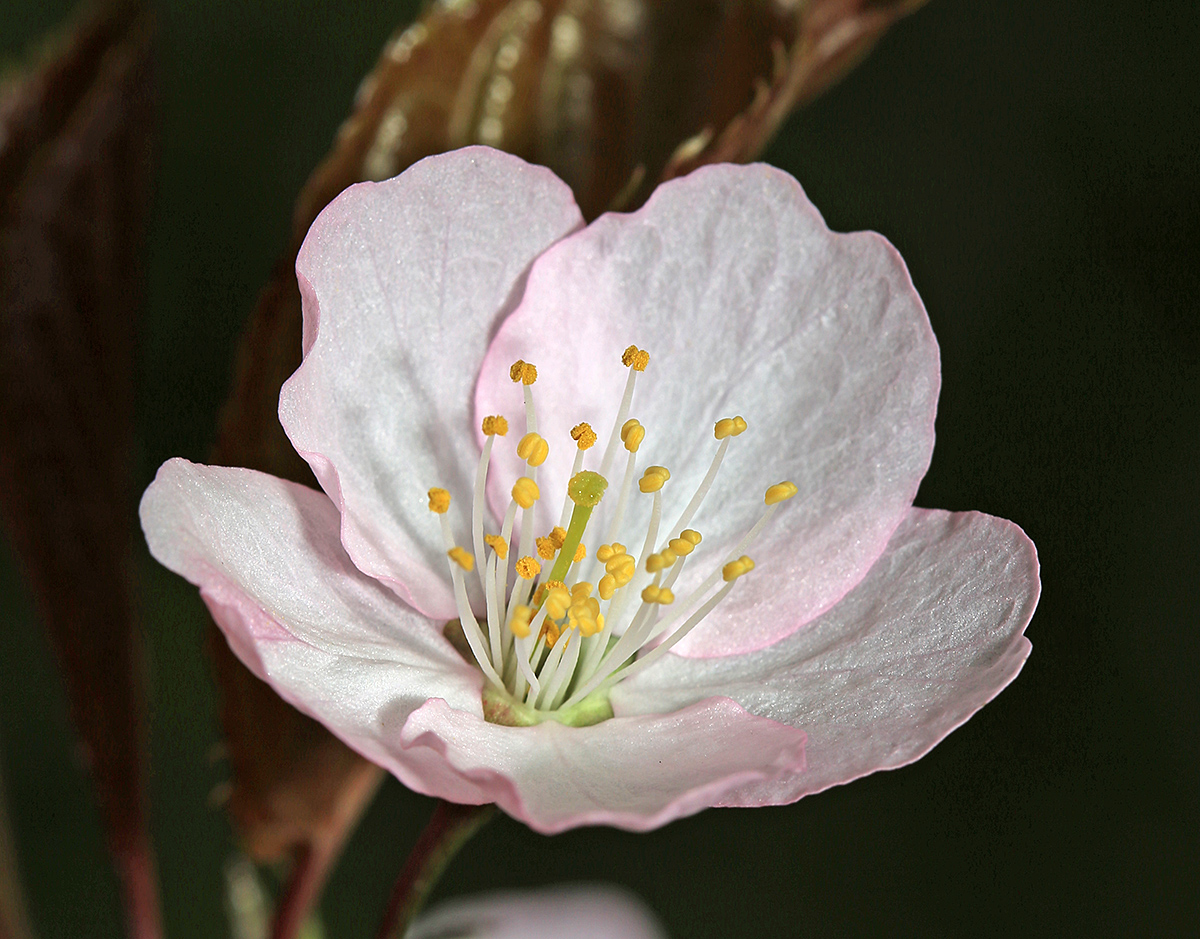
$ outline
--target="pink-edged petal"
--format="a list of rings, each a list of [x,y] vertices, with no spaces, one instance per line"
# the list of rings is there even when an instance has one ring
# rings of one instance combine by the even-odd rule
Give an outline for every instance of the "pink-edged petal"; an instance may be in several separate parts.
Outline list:
[[[582,223],[569,189],[547,170],[486,148],[470,148],[419,162],[395,179],[352,186],[323,211],[309,231],[296,263],[304,310],[304,363],[282,388],[279,417],[291,440],[342,512],[342,541],[359,569],[387,583],[414,607],[432,617],[452,618],[455,610],[440,533],[427,508],[426,490],[437,485],[465,498],[455,518],[469,520],[469,500],[479,451],[470,425],[472,392],[482,357],[495,325],[519,300],[528,266],[539,253]],[[461,538],[467,542],[466,521],[459,521]]]
[[[397,599],[392,592],[357,570],[340,544],[338,510],[324,494],[247,469],[199,466],[177,459],[165,463],[143,497],[139,513],[151,553],[162,564],[198,586],[205,601],[238,657],[291,704],[318,720],[368,758],[379,758],[395,740],[407,716],[434,695],[481,715],[481,673],[463,661],[432,623]],[[421,760],[394,770],[406,782],[420,772]]]
[[[574,452],[567,431],[580,420],[589,420],[602,437],[587,468],[596,468],[626,380],[620,352],[632,342],[652,354],[630,411],[647,429],[641,465],[662,463],[674,473],[665,490],[664,528],[677,516],[707,469],[717,445],[712,430],[717,418],[742,414],[750,429],[732,442],[722,474],[693,525],[705,535],[707,563],[692,564],[682,587],[703,576],[756,520],[768,485],[790,478],[800,489],[750,551],[770,589],[738,591],[677,648],[682,655],[713,656],[761,648],[787,635],[829,608],[865,576],[907,511],[929,463],[940,377],[937,344],[901,257],[876,233],[833,234],[792,177],[766,166],[712,166],[661,186],[643,208],[630,215],[608,215],[550,249],[532,267],[523,300],[499,330],[484,360],[476,395],[476,413],[519,414],[520,388],[509,381],[508,368],[518,357],[538,365],[539,430],[552,447],[538,480],[550,498],[542,527],[557,513]],[[498,452],[490,499],[501,507],[520,465],[508,447]]]
[[[726,805],[783,804],[879,770],[897,768],[921,757],[1002,690],[1018,674],[1032,647],[1023,632],[1033,613],[1040,589],[1036,552],[1032,543],[1014,523],[976,513],[953,513],[913,509],[894,536],[886,551],[859,586],[808,628],[762,651],[723,659],[691,660],[671,655],[613,691],[612,701],[617,714],[638,714],[679,707],[709,695],[727,695],[757,714],[807,731],[807,771],[745,786],[721,800]]]
[[[437,785],[418,789],[433,796],[474,786],[477,795],[458,801],[496,804],[540,833],[551,834],[578,826],[604,824],[634,831],[648,831],[728,799],[739,787],[764,784],[803,770],[805,733],[792,727],[751,714],[728,698],[711,698],[670,713],[611,719],[589,727],[567,727],[551,721],[532,727],[508,727],[489,723],[434,699],[408,717],[401,740],[408,756],[424,753],[440,759],[447,772]]]
[[[453,936],[474,939],[665,939],[665,934],[650,910],[631,892],[606,884],[577,884],[524,892],[498,892],[446,901],[419,917],[407,934],[410,939],[448,939]]]

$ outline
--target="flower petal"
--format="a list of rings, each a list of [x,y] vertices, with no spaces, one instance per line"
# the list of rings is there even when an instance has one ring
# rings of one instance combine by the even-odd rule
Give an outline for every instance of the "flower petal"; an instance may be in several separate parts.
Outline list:
[[[723,799],[725,805],[784,804],[881,769],[898,768],[921,757],[1015,679],[1032,647],[1023,632],[1033,613],[1040,588],[1035,547],[1015,524],[978,513],[952,513],[913,509],[865,580],[836,606],[801,632],[757,653],[721,659],[690,660],[670,655],[614,690],[612,700],[616,714],[644,714],[682,706],[710,695],[728,695],[752,712],[808,731],[807,772],[749,785]]]
[[[608,215],[547,251],[533,266],[521,305],[502,325],[484,360],[476,395],[476,413],[519,413],[520,389],[509,382],[508,367],[518,357],[538,365],[539,430],[551,444],[551,457],[542,468],[543,491],[557,494],[547,507],[555,515],[574,453],[567,432],[576,422],[587,419],[606,440],[625,382],[620,353],[630,342],[651,352],[650,366],[639,381],[632,412],[647,429],[642,465],[661,463],[674,474],[665,491],[664,528],[691,498],[715,451],[714,421],[740,413],[750,430],[732,441],[725,465],[695,523],[706,539],[707,566],[698,562],[680,582],[685,587],[705,575],[758,519],[767,486],[789,478],[800,488],[749,552],[760,565],[755,578],[770,589],[737,591],[676,650],[691,655],[721,655],[765,647],[825,611],[865,576],[907,511],[929,463],[940,375],[936,340],[901,258],[877,233],[832,234],[793,178],[768,166],[712,166],[661,186],[643,208],[630,215]],[[520,465],[509,447],[497,453],[491,504],[501,507]]]
[[[320,721],[350,745],[374,760],[380,748],[380,713],[392,717],[397,732],[405,717],[434,695],[481,715],[481,672],[466,663],[428,620],[399,601],[392,592],[356,569],[340,544],[338,510],[323,493],[247,469],[199,466],[177,458],[164,465],[142,499],[140,515],[151,553],[158,561],[195,584],[238,657],[291,704]]]
[[[418,918],[407,935],[411,939],[447,939],[451,937],[470,937],[476,939],[664,939],[665,935],[652,913],[636,896],[625,890],[607,884],[580,884],[520,892],[498,892],[446,901]]]
[[[604,824],[635,831],[647,831],[721,802],[739,787],[762,784],[803,770],[805,734],[798,729],[750,714],[727,698],[711,698],[672,713],[610,719],[589,727],[568,727],[550,721],[529,728],[493,725],[435,699],[411,714],[401,740],[407,754],[426,753],[440,758],[447,773],[420,790],[434,796],[474,786],[476,795],[459,801],[496,803],[507,813],[546,835],[578,826]]]
[[[427,512],[426,490],[440,485],[469,499],[478,452],[470,427],[472,388],[494,324],[518,301],[529,264],[545,248],[582,224],[569,189],[548,171],[487,148],[470,148],[420,162],[392,181],[356,184],[328,205],[311,228],[298,257],[297,270],[304,303],[304,362],[280,393],[280,419],[291,440],[342,512],[342,542],[360,570],[384,581],[426,616],[448,618],[456,612],[438,528]]]

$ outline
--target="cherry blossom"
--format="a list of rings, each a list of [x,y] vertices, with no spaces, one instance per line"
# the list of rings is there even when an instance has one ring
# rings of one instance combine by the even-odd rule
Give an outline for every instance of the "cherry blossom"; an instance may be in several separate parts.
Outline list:
[[[712,805],[774,805],[920,757],[1015,678],[1031,648],[1024,636],[1039,590],[1035,548],[1015,524],[983,515],[914,509],[911,502],[930,461],[939,378],[938,350],[924,309],[897,251],[875,233],[833,234],[790,176],[766,166],[713,166],[662,186],[639,212],[604,216],[585,228],[567,188],[548,171],[480,147],[425,160],[391,181],[352,186],[318,217],[296,263],[304,304],[304,362],[282,391],[279,418],[324,492],[247,470],[168,461],[142,500],[142,522],[154,557],[195,584],[237,655],[279,694],[417,791],[464,803],[493,803],[543,833],[594,823],[645,831]]]

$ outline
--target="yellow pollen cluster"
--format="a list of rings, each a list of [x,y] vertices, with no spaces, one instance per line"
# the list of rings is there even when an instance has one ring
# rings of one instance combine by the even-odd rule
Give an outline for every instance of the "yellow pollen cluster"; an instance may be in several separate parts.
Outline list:
[[[653,585],[650,585],[643,589],[641,596],[644,603],[653,604],[668,605],[673,602],[675,598],[673,593],[670,589]]]
[[[766,491],[764,499],[766,505],[770,506],[790,499],[797,494],[797,486],[792,482],[786,481],[769,487]]]
[[[556,549],[561,549],[566,539],[567,533],[565,529],[560,526],[555,526],[548,535],[547,537]]]
[[[527,386],[535,383],[537,379],[537,370],[535,366],[522,360],[517,360],[510,368],[510,377],[513,382],[519,382]]]
[[[630,452],[637,452],[645,437],[645,429],[638,420],[631,418],[624,423],[621,429],[620,436],[625,448]]]
[[[616,542],[611,544],[601,545],[596,554],[597,559],[605,565],[605,574],[598,583],[597,590],[602,600],[610,600],[616,590],[627,585],[636,573],[636,560],[628,554],[624,545]]]
[[[534,579],[541,572],[541,565],[536,559],[530,556],[521,557],[516,563],[515,568],[519,577],[528,580]]]
[[[573,563],[578,563],[586,558],[586,546],[581,542],[577,547],[573,559]]]
[[[549,446],[545,439],[538,434],[530,432],[524,435],[517,446],[517,455],[530,465],[536,467],[542,465],[548,456]]]
[[[572,439],[576,441],[579,450],[587,450],[594,446],[597,441],[597,435],[588,422],[582,422],[573,427],[570,433]]]
[[[565,582],[554,580],[548,580],[539,585],[534,594],[534,601],[535,605],[540,606],[543,602],[546,596],[547,592],[556,588],[567,589]]]
[[[447,555],[464,570],[470,573],[474,568],[474,558],[462,546],[455,546],[448,551]]]
[[[740,416],[732,418],[725,418],[716,422],[714,429],[714,434],[716,439],[720,440],[739,435],[747,429],[747,422]]]
[[[549,537],[536,537],[535,542],[538,555],[541,559],[548,561],[553,560],[557,552],[558,548]]]
[[[506,560],[508,553],[508,545],[500,535],[484,534],[484,542],[493,549],[499,559]]]
[[[744,555],[739,558],[726,564],[722,569],[722,574],[724,581],[731,582],[743,575],[754,569],[755,565],[753,560],[749,557]]]
[[[640,372],[645,370],[648,364],[650,357],[647,351],[639,349],[634,345],[630,345],[624,352],[621,360],[623,365]]]
[[[503,416],[496,415],[484,417],[482,421],[482,432],[488,436],[506,436],[508,429],[508,422]]]
[[[431,511],[437,514],[443,514],[448,511],[451,499],[450,494],[446,489],[434,487],[428,490],[428,506]]]
[[[647,557],[645,566],[648,573],[655,573],[668,568],[674,564],[678,556],[669,546],[661,552],[651,554]]]
[[[666,481],[670,479],[670,472],[666,467],[655,465],[646,468],[642,477],[639,481],[639,488],[642,493],[651,493],[661,490]]]
[[[669,548],[677,557],[685,557],[694,551],[696,547],[700,544],[702,537],[699,532],[693,529],[686,529],[681,532],[680,537],[669,541]]]
[[[514,484],[512,491],[512,499],[523,509],[530,509],[540,497],[540,492],[536,483],[528,477],[520,477]]]
[[[529,636],[530,632],[530,626],[534,611],[531,607],[519,603],[514,609],[513,616],[509,626],[514,635],[520,638],[525,638]]]

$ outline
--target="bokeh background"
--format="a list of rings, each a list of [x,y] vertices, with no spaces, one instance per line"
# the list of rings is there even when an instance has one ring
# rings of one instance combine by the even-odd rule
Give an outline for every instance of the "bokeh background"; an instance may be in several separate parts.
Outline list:
[[[1045,593],[1029,631],[1035,651],[1016,683],[921,762],[776,809],[708,811],[645,836],[594,828],[545,839],[502,817],[469,844],[436,891],[440,897],[495,887],[603,878],[630,886],[655,908],[673,936],[1196,934],[1200,929],[1198,723],[1200,373],[1200,7],[1190,0],[1147,3],[937,0],[898,26],[847,80],[789,121],[764,158],[794,174],[836,230],[877,229],[905,256],[941,343],[944,378],[933,463],[917,504],[984,511],[1017,520],[1039,545]],[[236,337],[287,236],[291,204],[389,33],[415,14],[415,2],[159,0],[162,140],[147,260],[139,365],[139,486],[171,455],[203,459],[228,385]],[[98,821],[69,733],[61,683],[10,554],[0,542],[0,757],[33,918],[43,939],[120,936],[117,895]],[[140,556],[151,699],[153,816],[169,937],[225,936],[221,870],[234,848],[225,818],[207,800],[228,769],[207,757],[218,739],[213,689],[201,652],[204,612],[195,591]],[[327,890],[323,916],[329,937],[372,936],[388,888],[433,804],[389,779],[352,840]],[[0,13],[0,58],[17,55],[70,11],[68,0],[5,0]]]

